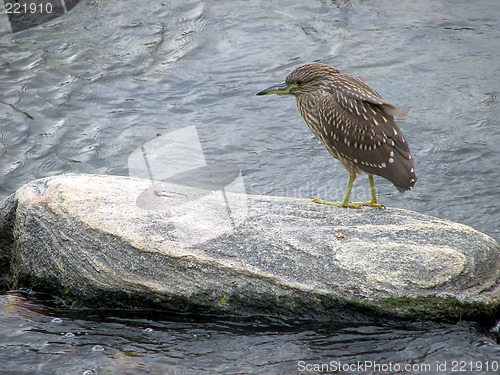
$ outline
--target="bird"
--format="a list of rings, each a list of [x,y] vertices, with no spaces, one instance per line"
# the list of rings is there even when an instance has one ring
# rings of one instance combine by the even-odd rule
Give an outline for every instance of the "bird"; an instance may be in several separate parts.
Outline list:
[[[272,94],[294,96],[300,113],[309,128],[333,157],[339,161],[350,175],[342,202],[331,202],[315,199],[314,202],[339,207],[360,208],[364,206],[384,208],[384,206],[378,203],[373,176],[380,176],[388,180],[401,192],[411,189],[417,181],[414,162],[408,143],[401,130],[395,122],[394,116],[407,116],[407,112],[387,102],[373,89],[361,80],[326,64],[312,63],[299,66],[289,73],[284,82],[269,87],[257,93],[259,96]],[[349,202],[351,190],[357,175],[362,173],[368,175],[372,200],[366,202]]]

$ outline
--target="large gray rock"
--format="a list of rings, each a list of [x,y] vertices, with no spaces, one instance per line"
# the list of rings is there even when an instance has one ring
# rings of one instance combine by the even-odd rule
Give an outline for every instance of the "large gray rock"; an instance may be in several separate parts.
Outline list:
[[[313,203],[309,200],[277,197],[243,195],[164,184],[152,186],[150,181],[114,176],[82,175],[64,175],[34,181],[22,187],[0,205],[0,259],[10,287],[30,287],[62,296],[74,303],[94,306],[145,307],[234,315],[266,314],[346,320],[369,320],[389,318],[451,320],[468,319],[492,321],[498,315],[500,302],[500,247],[493,239],[467,226],[400,209],[341,209]]]

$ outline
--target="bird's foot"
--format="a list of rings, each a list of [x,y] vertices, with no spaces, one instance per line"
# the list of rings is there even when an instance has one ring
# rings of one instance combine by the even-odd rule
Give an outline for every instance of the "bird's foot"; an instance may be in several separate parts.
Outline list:
[[[336,207],[345,207],[356,208],[360,208],[360,206],[358,205],[352,204],[354,203],[349,202],[346,204],[345,204],[342,202],[337,201],[333,202],[326,201],[315,198],[313,201],[314,203],[328,205]]]
[[[357,206],[357,208],[359,208],[363,206],[374,207],[374,208],[385,209],[385,206],[382,205],[377,203],[377,202],[370,201],[368,202],[350,202],[347,204]]]
[[[313,199],[313,202],[319,204],[323,204],[332,206],[337,207],[348,208],[352,208],[359,209],[364,206],[373,207],[381,209],[385,208],[386,207],[380,204],[379,205],[376,201],[362,202],[340,202],[338,201],[334,202],[330,202],[318,199]]]

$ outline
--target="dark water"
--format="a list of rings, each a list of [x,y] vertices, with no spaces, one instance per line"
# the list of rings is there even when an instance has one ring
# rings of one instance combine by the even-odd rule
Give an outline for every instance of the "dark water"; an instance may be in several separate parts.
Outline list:
[[[409,116],[398,121],[413,151],[419,182],[411,193],[400,194],[388,182],[375,179],[382,204],[405,208],[465,223],[500,241],[500,103],[500,2],[496,1],[305,1],[297,2],[100,1],[83,1],[62,17],[38,27],[12,34],[5,14],[0,22],[0,199],[32,179],[69,172],[128,175],[128,156],[145,142],[174,130],[195,124],[207,161],[236,163],[242,171],[247,193],[341,199],[348,174],[330,157],[300,119],[293,98],[255,97],[255,93],[271,84],[281,82],[292,68],[306,62],[323,61],[365,80],[388,101],[411,112]],[[469,373],[493,373],[486,361],[500,360],[500,350],[492,334],[474,324],[445,325],[432,323],[342,326],[262,319],[226,321],[199,317],[111,312],[77,312],[31,295],[7,293],[0,295],[0,362],[7,373],[71,374],[110,373],[211,373],[300,373],[298,361],[313,363],[376,361],[382,364],[430,364],[435,374],[439,363],[449,361],[446,373],[453,373],[451,361],[474,361]],[[366,178],[358,178],[353,191],[353,200],[366,199],[369,194]],[[379,373],[405,373],[394,369]]]
[[[343,373],[369,374],[374,373],[465,373],[459,368],[465,368],[466,373],[483,374],[496,373],[500,365],[500,345],[481,327],[468,323],[452,325],[429,323],[395,323],[379,325],[345,325],[305,322],[286,322],[271,318],[232,319],[171,315],[159,312],[97,311],[78,312],[59,307],[45,299],[40,301],[34,296],[24,296],[18,293],[9,293],[0,297],[0,309],[2,316],[0,323],[0,357],[3,373],[78,374],[307,374],[319,373],[312,366],[325,366],[323,373],[335,373],[335,369],[343,365],[356,366],[359,360],[364,367]],[[378,371],[375,366],[387,366]]]

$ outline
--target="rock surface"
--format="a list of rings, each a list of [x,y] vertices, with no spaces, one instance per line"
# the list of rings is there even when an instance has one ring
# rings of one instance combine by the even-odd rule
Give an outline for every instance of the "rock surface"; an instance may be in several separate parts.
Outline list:
[[[400,209],[341,209],[315,204],[305,199],[244,195],[221,191],[210,191],[170,184],[153,184],[149,181],[116,176],[82,175],[63,175],[37,180],[24,186],[0,204],[0,269],[11,288],[29,287],[59,295],[78,305],[134,308],[143,307],[195,312],[236,315],[266,314],[347,321],[389,319],[479,320],[491,322],[500,312],[500,246],[491,238],[467,226]]]

